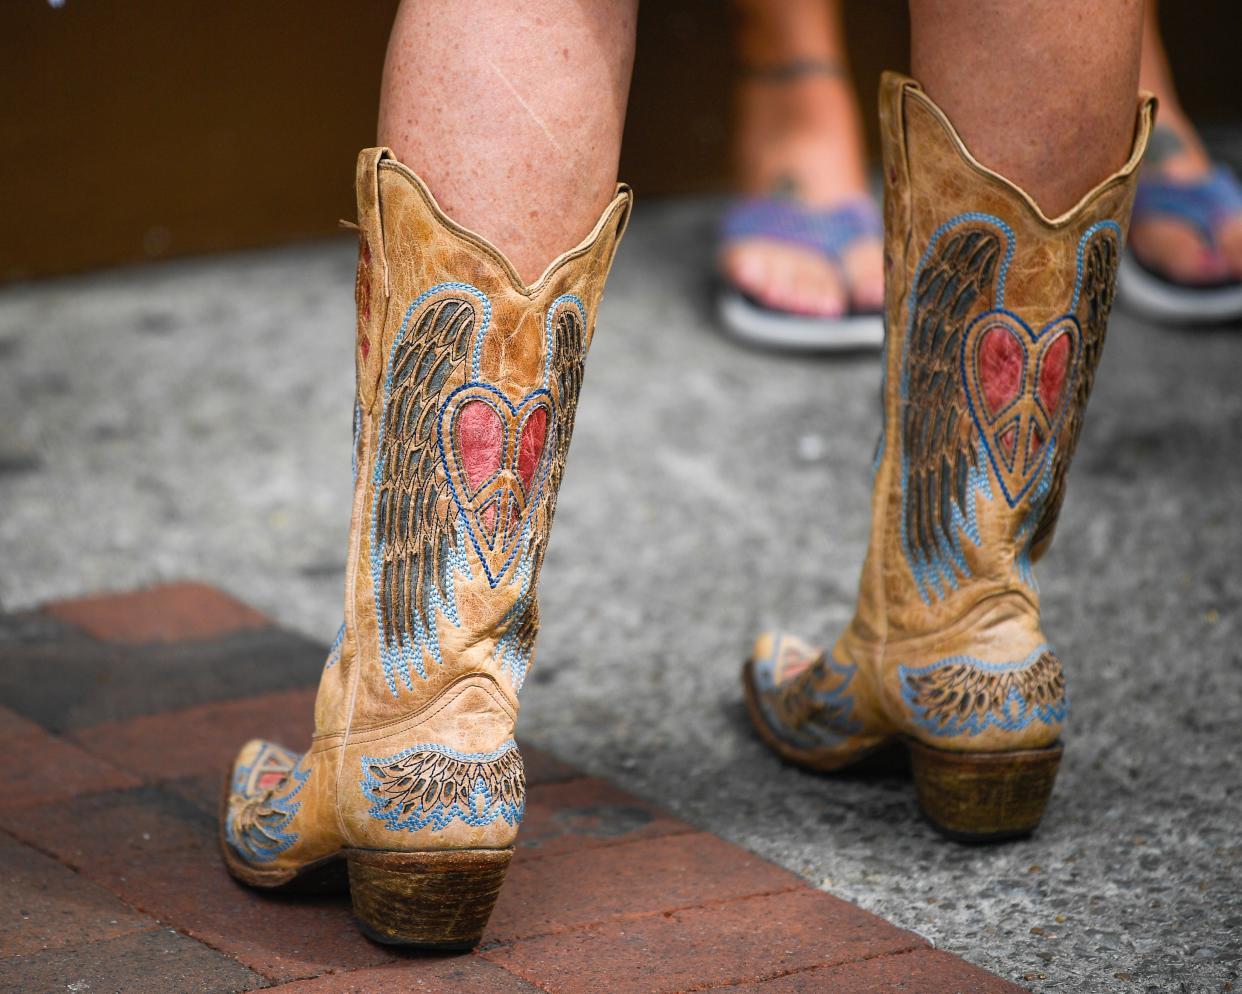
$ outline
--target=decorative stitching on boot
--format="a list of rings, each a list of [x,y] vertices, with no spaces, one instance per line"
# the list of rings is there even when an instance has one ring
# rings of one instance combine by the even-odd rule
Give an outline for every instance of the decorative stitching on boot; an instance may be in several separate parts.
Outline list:
[[[1068,469],[1076,448],[1107,330],[1107,322],[1115,292],[1117,271],[1123,239],[1120,226],[1113,220],[1103,220],[1090,225],[1080,238],[1076,255],[1076,282],[1070,310],[1076,315],[1081,334],[1080,372],[1076,377],[1068,414],[1063,423],[1052,460],[1052,478],[1049,492],[1044,499],[1044,510],[1031,538],[1031,545],[1041,545],[1050,538],[1064,498]]]
[[[993,215],[970,212],[948,220],[934,231],[915,271],[908,303],[909,319],[903,350],[901,391],[902,485],[901,545],[921,599],[928,605],[943,597],[972,574],[962,546],[963,535],[978,546],[977,501],[992,499],[991,476],[1010,507],[1051,496],[1026,544],[1038,543],[1054,518],[1104,332],[1121,229],[1113,221],[1099,221],[1085,230],[1077,245],[1075,286],[1068,311],[1035,330],[1019,315],[1005,308],[1005,286],[1017,242],[1011,227]],[[1018,566],[1020,575],[1030,573],[1029,556]],[[1053,478],[1046,488],[1043,484],[1048,466],[1054,466]],[[971,315],[981,303],[984,312]]]
[[[235,770],[231,788],[232,795],[243,798],[237,809],[230,804],[226,834],[229,845],[249,862],[262,863],[271,861],[296,843],[300,834],[289,830],[289,826],[301,807],[301,801],[295,801],[310,775],[310,769],[303,766],[305,756],[299,757],[296,762],[275,785],[251,796],[250,791],[263,787],[262,776],[252,778],[252,772],[285,768],[294,755],[290,751],[272,743],[265,743],[251,764],[241,765]]]
[[[917,725],[938,737],[975,736],[991,726],[1010,732],[1022,730],[1036,720],[1050,726],[1065,721],[1068,709],[1061,663],[1050,645],[1042,644],[1024,659],[1014,662],[990,663],[968,655],[949,657],[924,667],[898,666],[903,698]]]
[[[524,814],[525,782],[523,764],[515,743],[510,741],[491,753],[467,754],[433,743],[417,744],[389,758],[361,757],[363,779],[358,783],[372,803],[368,812],[394,831],[416,831],[429,826],[435,831],[443,830],[456,819],[475,827],[489,825],[502,818],[511,826],[516,826]]]
[[[496,656],[519,690],[528,667],[538,623],[534,594],[569,440],[586,351],[587,315],[581,299],[568,293],[555,299],[545,315],[543,384],[515,403],[497,385],[480,380],[484,341],[491,325],[491,306],[482,292],[467,284],[445,283],[424,292],[409,306],[387,361],[372,510],[371,566],[381,638],[380,657],[390,692],[399,697],[397,675],[413,690],[412,672],[426,679],[424,655],[442,663],[436,624],[441,617],[459,626],[454,579],[473,575],[466,553],[471,549],[490,586],[520,583],[517,601],[501,620]],[[437,404],[439,393],[468,356],[471,377]]]
[[[758,702],[768,725],[776,734],[795,745],[806,748],[837,746],[864,730],[862,723],[853,717],[854,698],[850,689],[857,665],[840,663],[821,653],[803,667],[800,661],[786,661],[785,669],[797,674],[779,685],[774,681],[775,669],[783,653],[790,651],[784,639],[775,639],[772,654],[767,659],[755,660],[753,666]]]
[[[340,660],[346,628],[345,622],[342,622],[330,647],[325,664],[325,669],[329,669],[336,665]]]
[[[491,305],[482,292],[467,283],[442,283],[420,294],[408,307],[386,362],[382,410],[373,480],[371,567],[380,640],[379,653],[387,684],[394,697],[398,697],[397,674],[412,691],[411,671],[425,679],[424,654],[441,663],[437,621],[442,616],[455,626],[458,622],[454,575],[471,576],[465,554],[462,524],[448,514],[437,472],[433,426],[438,413],[438,396],[444,384],[471,354],[474,335],[484,336],[491,321]],[[420,316],[411,332],[411,323],[416,313]]]

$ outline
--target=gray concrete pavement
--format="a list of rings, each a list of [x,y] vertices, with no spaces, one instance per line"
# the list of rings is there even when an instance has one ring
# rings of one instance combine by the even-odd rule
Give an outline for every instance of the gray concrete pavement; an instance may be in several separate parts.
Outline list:
[[[719,338],[710,317],[710,204],[640,205],[611,283],[592,357],[543,587],[545,631],[524,702],[525,736],[984,966],[1042,992],[1232,990],[1242,966],[1242,649],[1242,331],[1174,332],[1115,318],[1053,555],[1041,566],[1046,625],[1066,661],[1073,703],[1065,761],[1045,827],[1030,841],[981,850],[943,843],[917,819],[911,786],[899,778],[817,777],[781,765],[752,737],[739,704],[738,667],[755,629],[777,623],[826,640],[848,619],[864,544],[879,372],[876,358],[798,359],[740,350]],[[223,586],[289,625],[329,640],[338,622],[349,494],[353,243],[343,242],[120,271],[0,291],[0,603],[8,610],[78,593],[192,576]]]

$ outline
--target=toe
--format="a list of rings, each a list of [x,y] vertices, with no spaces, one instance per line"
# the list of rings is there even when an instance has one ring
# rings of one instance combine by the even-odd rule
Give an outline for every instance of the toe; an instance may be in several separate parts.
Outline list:
[[[1219,250],[1230,277],[1242,281],[1242,216],[1237,216],[1222,226],[1218,234]]]
[[[875,239],[854,245],[843,256],[843,265],[850,289],[850,298],[855,310],[864,313],[880,311],[884,306],[883,251],[882,241]]]
[[[839,316],[846,309],[846,289],[836,268],[818,256],[800,252],[800,258],[791,261],[791,266],[795,269],[798,288],[798,310],[803,313],[831,317]]]
[[[765,256],[760,247],[751,242],[740,242],[726,248],[721,254],[721,267],[727,280],[744,293],[760,298],[766,290],[767,268],[765,264]]]
[[[722,268],[727,278],[742,291],[766,306],[795,313],[829,316],[839,315],[845,310],[846,294],[840,278],[832,264],[816,253],[809,250],[776,242],[752,239],[729,246],[722,255]]]
[[[1172,281],[1189,285],[1209,283],[1223,278],[1228,271],[1221,255],[1205,245],[1195,230],[1183,222],[1164,218],[1153,218],[1134,225],[1131,235],[1131,246],[1136,256],[1144,265]]]

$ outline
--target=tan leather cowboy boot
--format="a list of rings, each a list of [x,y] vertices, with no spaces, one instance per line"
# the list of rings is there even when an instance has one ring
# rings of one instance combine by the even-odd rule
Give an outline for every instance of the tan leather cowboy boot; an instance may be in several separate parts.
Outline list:
[[[356,475],[348,554],[344,624],[320,678],[312,747],[301,757],[275,744],[254,740],[242,748],[229,777],[222,820],[221,845],[230,873],[256,887],[317,886],[346,863],[354,910],[365,933],[384,943],[466,948],[479,940],[503,880],[524,806],[524,769],[513,739],[519,691],[531,661],[538,620],[536,588],[572,429],[584,364],[607,274],[630,212],[631,192],[621,186],[586,240],[554,261],[535,285],[525,286],[495,247],[446,218],[422,181],[384,149],[369,149],[359,156],[357,179],[360,249],[357,283]]]
[[[885,175],[887,332],[883,424],[872,502],[872,531],[854,619],[827,655],[789,635],[761,635],[742,676],[751,717],[764,740],[784,758],[818,770],[837,770],[898,736],[909,744],[921,807],[936,827],[957,838],[988,839],[1028,833],[1041,819],[1059,762],[1066,700],[1061,662],[1043,632],[1032,564],[1048,548],[1103,342],[1138,166],[1152,126],[1154,101],[1140,99],[1133,148],[1127,163],[1062,216],[1048,219],[1026,192],[975,161],[943,113],[911,79],[886,74],[880,96]]]

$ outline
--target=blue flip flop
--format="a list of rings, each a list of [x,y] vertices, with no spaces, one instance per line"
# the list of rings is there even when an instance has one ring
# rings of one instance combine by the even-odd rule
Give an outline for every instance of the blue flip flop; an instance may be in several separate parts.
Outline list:
[[[1129,308],[1153,320],[1176,323],[1212,323],[1242,318],[1242,281],[1234,279],[1210,284],[1186,284],[1176,282],[1146,266],[1131,249],[1122,260],[1119,273],[1119,299]],[[1131,223],[1158,217],[1170,218],[1191,226],[1208,247],[1217,246],[1217,233],[1226,221],[1242,214],[1242,185],[1232,170],[1218,164],[1204,179],[1194,183],[1177,182],[1156,176],[1141,176],[1138,184]]]
[[[812,249],[839,268],[848,249],[862,239],[883,238],[883,222],[873,199],[864,196],[827,209],[809,208],[787,198],[755,197],[736,200],[723,215],[720,227],[720,246],[744,239],[761,238]],[[718,299],[718,313],[722,324],[734,337],[753,344],[805,351],[844,351],[881,348],[884,340],[883,311],[850,311],[836,318],[795,313],[767,306],[728,280],[723,280]]]

